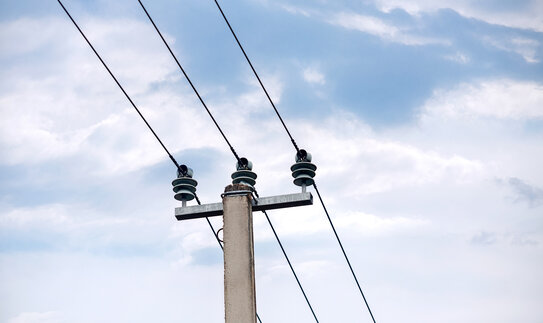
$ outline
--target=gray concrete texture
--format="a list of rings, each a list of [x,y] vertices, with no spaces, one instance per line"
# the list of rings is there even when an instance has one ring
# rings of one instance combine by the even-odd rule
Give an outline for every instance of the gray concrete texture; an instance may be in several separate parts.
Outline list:
[[[254,260],[254,248],[252,214],[252,196],[248,193],[243,193],[239,195],[225,195],[223,198],[223,219],[224,263],[225,323],[256,323],[256,300],[255,283]],[[226,187],[225,192],[249,190],[248,186],[240,184],[234,184]]]

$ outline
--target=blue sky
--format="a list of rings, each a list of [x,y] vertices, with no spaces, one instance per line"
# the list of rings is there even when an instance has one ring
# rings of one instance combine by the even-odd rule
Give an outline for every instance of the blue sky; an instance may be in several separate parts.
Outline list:
[[[426,0],[308,1],[243,0],[221,4],[298,144],[312,153],[317,168],[317,181],[378,322],[541,322],[543,318],[543,157],[543,1],[430,1]],[[222,255],[205,221],[176,222],[171,184],[176,169],[55,1],[1,2],[0,19],[0,112],[0,322],[219,322],[223,320]],[[218,202],[236,162],[136,1],[68,1],[64,3],[177,160],[194,168],[202,203]],[[144,2],[237,152],[254,162],[259,193],[263,196],[296,192],[289,170],[295,151],[212,1],[169,1]],[[320,206],[273,211],[270,215],[321,322],[371,322]],[[312,322],[311,315],[265,220],[255,213],[255,239],[257,307],[263,322]],[[221,219],[212,219],[218,229]]]

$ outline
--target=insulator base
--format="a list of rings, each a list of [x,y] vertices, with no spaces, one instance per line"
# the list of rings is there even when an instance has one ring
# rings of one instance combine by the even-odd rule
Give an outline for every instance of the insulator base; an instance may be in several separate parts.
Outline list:
[[[293,183],[298,186],[308,186],[314,183],[313,177],[317,174],[316,173],[317,166],[309,162],[305,161],[300,161],[291,166],[292,175],[294,178]]]
[[[181,201],[190,201],[194,199],[195,198],[195,194],[192,192],[185,190],[179,190],[174,196],[175,199]]]
[[[173,188],[174,194],[175,192],[174,199],[181,201],[190,201],[194,199],[197,185],[197,181],[189,177],[180,177],[172,181]]]
[[[238,170],[231,175],[232,180],[232,184],[244,184],[249,186],[254,189],[254,186],[256,183],[257,174],[249,170]]]

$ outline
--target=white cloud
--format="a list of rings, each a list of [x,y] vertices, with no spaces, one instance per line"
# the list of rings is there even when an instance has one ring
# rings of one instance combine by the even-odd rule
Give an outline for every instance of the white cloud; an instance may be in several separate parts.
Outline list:
[[[332,267],[335,265],[331,262],[319,260],[321,261],[306,261],[298,263],[296,267],[298,272],[302,275],[308,279],[317,279],[325,275],[325,271],[330,270],[330,267]]]
[[[49,44],[53,42],[57,36],[56,32],[61,25],[64,25],[62,20],[50,18],[35,19],[22,18],[17,20],[6,23],[7,22],[2,23],[2,28],[0,28],[0,44],[2,44],[3,49],[0,54],[2,58],[10,57],[36,51],[48,47]],[[34,32],[40,32],[37,34],[41,37],[30,37]],[[24,35],[28,37],[20,37]]]
[[[225,100],[225,104],[229,106],[227,110],[235,109],[240,112],[256,112],[260,110],[269,103],[262,91],[260,85],[254,76],[252,74],[247,77],[247,83],[252,85],[254,87],[246,93],[242,93],[239,97],[231,98],[231,97]],[[283,83],[278,75],[268,74],[262,74],[261,78],[266,87],[268,93],[274,102],[278,103],[281,102],[281,98],[283,93]],[[225,109],[225,106],[218,106],[217,109]],[[233,105],[228,105],[232,101],[233,101]]]
[[[423,108],[423,119],[425,114],[453,118],[494,117],[492,118],[521,120],[534,119],[538,119],[543,117],[543,86],[538,83],[508,80],[491,80],[469,83],[463,83],[452,89],[442,90],[435,91],[433,96],[426,102]]]
[[[25,64],[16,64],[4,72],[6,77],[10,79],[10,84],[3,83],[3,92],[0,101],[2,115],[0,139],[1,147],[5,154],[2,163],[13,164],[23,162],[34,163],[80,153],[91,135],[104,127],[118,127],[126,118],[123,112],[129,105],[108,75],[78,34],[74,33],[66,19],[42,19],[34,20],[23,19],[5,23],[1,26],[13,32],[3,36],[2,43],[15,44],[15,49],[7,53],[12,56],[18,55],[26,58]],[[152,49],[142,40],[153,35],[143,23],[125,20],[115,22],[93,21],[81,24],[89,31],[89,38],[96,38],[95,32],[103,36],[96,41],[95,45],[129,93],[136,94],[153,82],[159,82],[167,78],[167,65],[164,58],[157,54],[158,49]],[[37,66],[38,71],[50,68],[56,72],[43,75],[39,72],[34,74],[24,72],[29,65]],[[46,66],[35,64],[39,49],[42,60],[47,62]],[[56,36],[44,42],[44,37],[34,37],[52,34]],[[134,33],[140,34],[141,38],[125,37]],[[123,46],[117,46],[120,39],[124,39]],[[13,38],[23,40],[20,46]],[[58,54],[58,48],[66,48]]]
[[[13,318],[8,321],[8,323],[57,323],[66,322],[62,317],[61,313],[54,311],[50,311],[48,312],[32,312],[22,313]]]
[[[476,0],[451,0],[443,1],[421,0],[373,0],[382,11],[387,12],[397,8],[402,9],[411,14],[419,14],[425,12],[432,12],[441,9],[449,8],[454,10],[464,16],[485,21],[489,23],[519,28],[532,29],[538,31],[543,31],[543,20],[540,13],[543,12],[543,2],[535,0],[520,3],[514,7],[510,7],[500,8],[499,3],[493,4],[488,2],[484,4]]]
[[[541,44],[537,40],[528,38],[520,37],[516,37],[508,39],[499,38],[484,37],[483,41],[499,49],[510,52],[515,53],[519,55],[528,63],[538,63],[539,59],[537,56],[537,51]]]
[[[3,152],[2,165],[33,164],[70,157],[80,160],[92,160],[92,164],[81,164],[94,174],[108,174],[131,171],[163,161],[164,153],[137,114],[81,38],[64,19],[23,19],[4,23],[1,28],[13,31],[2,35],[2,43],[17,43],[14,39],[23,39],[22,44],[4,54],[8,56],[22,55],[30,60],[24,64],[14,65],[4,72],[3,80],[10,79],[10,83],[3,81],[0,99],[0,148]],[[191,92],[179,91],[178,72],[160,43],[155,46],[148,45],[157,41],[154,32],[146,23],[124,19],[119,21],[107,21],[93,20],[81,23],[96,47],[141,111],[160,136],[169,132],[169,137],[185,139],[166,143],[172,152],[181,149],[208,147],[223,149],[222,143],[216,140],[216,133],[210,129],[208,117]],[[253,108],[266,103],[256,87],[251,92],[240,94],[233,105],[237,109]],[[38,49],[42,50],[40,59],[56,72],[43,75],[39,74],[22,73],[29,65],[34,65]],[[270,76],[267,81],[270,92],[276,102],[280,101],[281,85]],[[144,94],[152,85],[162,83],[163,87],[149,94]],[[35,34],[60,35],[44,41],[42,37],[31,37]],[[189,115],[191,127],[182,126],[182,122]],[[55,53],[57,47],[68,47],[60,53]]]
[[[392,190],[404,187],[415,187],[431,183],[441,182],[445,179],[456,182],[468,181],[483,174],[481,161],[473,160],[456,154],[444,155],[436,151],[422,149],[400,138],[385,138],[370,130],[367,125],[352,115],[346,114],[328,118],[324,123],[317,126],[310,124],[299,124],[299,128],[304,135],[303,141],[320,143],[311,152],[323,170],[317,172],[318,176],[325,176],[339,179],[344,178],[350,179],[341,186],[345,196],[355,196]]]
[[[379,217],[375,215],[358,212],[351,212],[336,221],[337,225],[346,229],[352,230],[358,234],[369,235],[375,235],[392,234],[395,232],[399,232],[407,230],[412,230],[428,224],[424,220],[405,217],[395,217],[387,218]]]
[[[543,186],[541,139],[510,127],[509,121],[541,118],[541,87],[535,83],[506,80],[488,80],[437,90],[422,108],[421,121],[387,129],[373,129],[358,115],[336,111],[317,119],[288,117],[287,122],[299,145],[313,153],[318,184],[357,272],[365,279],[364,286],[385,321],[401,321],[408,312],[420,322],[434,322],[450,309],[450,300],[465,299],[469,315],[457,312],[452,320],[466,322],[536,319],[541,297],[541,281],[534,278],[541,263],[539,223],[539,209],[508,201],[491,180],[496,177],[529,179],[531,189],[517,185],[525,195]],[[42,206],[2,206],[0,229],[4,232],[43,239],[64,237],[62,252],[0,253],[1,300],[10,313],[0,313],[0,320],[47,317],[40,309],[60,309],[70,321],[92,322],[107,321],[126,322],[175,321],[181,311],[187,320],[198,317],[207,322],[221,320],[223,307],[221,254],[204,220],[175,223],[169,182],[152,187],[134,171],[166,159],[154,140],[86,48],[76,33],[70,45],[80,49],[59,55],[59,61],[70,61],[45,77],[13,79],[16,86],[2,84],[2,114],[7,116],[2,128],[3,161],[29,168],[39,162],[77,157],[77,170],[89,168],[109,179],[102,187],[123,207],[110,209],[107,197],[86,195],[85,182],[63,174],[45,183],[54,192],[58,181],[96,207],[50,202],[58,197],[43,196]],[[167,133],[174,151],[197,147],[215,151],[205,157],[214,164],[196,174],[204,203],[217,201],[235,163],[193,96],[177,93],[176,79],[168,76],[169,67],[152,76],[165,87],[147,95],[148,84],[141,80],[128,81],[139,73],[130,70],[125,77],[158,133]],[[250,90],[211,106],[239,153],[247,153],[258,174],[257,187],[263,196],[299,191],[291,182],[289,167],[293,162],[294,149],[256,85]],[[317,304],[330,304],[330,297],[351,288],[352,282],[318,201],[313,207],[295,208],[270,214],[294,264]],[[258,284],[259,310],[268,321],[281,321],[286,312],[293,321],[301,322],[308,318],[297,303],[299,294],[287,292],[292,280],[277,248],[265,219],[255,213],[255,241],[261,247],[257,267],[270,262],[273,279]],[[89,256],[88,250],[118,246],[150,246],[151,250],[166,249],[163,255],[129,259]],[[318,310],[325,320],[347,322],[360,313],[358,294]],[[490,310],[503,301],[495,283],[518,278],[513,294],[518,301],[508,316]],[[475,232],[491,232],[499,237],[510,231],[512,243],[484,245],[483,251],[468,243]],[[371,21],[362,21],[362,28],[381,37],[400,37],[403,33]],[[197,260],[208,248],[217,248],[213,258],[218,264],[206,266]],[[444,282],[443,293],[433,293],[431,312],[421,305],[428,299],[427,291]],[[270,87],[276,98],[281,99],[282,82],[279,76],[273,76]],[[37,46],[57,45],[55,40],[38,44],[31,42],[18,50],[17,55]],[[495,127],[471,123],[472,118],[484,123],[490,116],[503,123]],[[82,69],[71,75],[72,66],[88,60],[88,64]],[[391,303],[406,307],[399,311],[385,311]],[[34,185],[41,177],[20,185]],[[523,236],[526,227],[535,232]],[[79,251],[67,256],[65,249]],[[127,46],[137,52],[140,46]],[[498,104],[500,109],[486,108]]]
[[[181,316],[185,320],[195,322],[200,319],[206,322],[216,322],[223,318],[222,285],[222,271],[220,267],[196,266],[198,267],[176,266],[158,257],[151,260],[144,258],[108,258],[79,253],[2,254],[0,258],[2,269],[0,298],[2,305],[0,320],[11,323],[110,322],[177,322]],[[55,312],[43,312],[43,308],[59,309]],[[207,302],[203,303],[198,299],[202,296],[207,297]],[[216,254],[220,260],[220,251]]]
[[[3,207],[0,217],[0,231],[5,235],[3,242],[13,239],[17,241],[28,241],[24,243],[6,244],[6,248],[15,252],[26,250],[28,243],[31,252],[35,248],[52,252],[77,252],[93,254],[106,254],[120,256],[133,256],[158,255],[174,251],[172,241],[177,241],[177,237],[165,235],[171,227],[173,216],[156,218],[153,211],[146,210],[146,206],[138,206],[137,210],[130,211],[130,216],[126,216],[123,212],[119,212],[101,209],[98,205],[89,206],[82,204],[56,203],[58,204],[47,204],[31,207]],[[148,193],[134,191],[130,195],[142,201],[149,197]],[[185,257],[192,249],[179,249],[180,257]],[[132,190],[126,189],[125,193]]]
[[[309,67],[303,70],[303,77],[306,82],[316,84],[322,85],[326,84],[325,77],[318,69]]]
[[[289,4],[280,4],[280,7],[284,10],[292,14],[298,14],[302,15],[306,17],[310,17],[311,15],[310,11],[300,7],[293,6]]]
[[[537,50],[542,45],[537,41],[533,39],[517,37],[510,40],[513,45],[513,51],[518,53],[529,63],[537,63],[540,61],[537,57]]]
[[[518,178],[512,177],[514,178],[510,178],[506,181],[508,185],[516,195],[513,200],[516,202],[525,202],[531,207],[537,207],[543,205],[543,189],[535,186],[533,186]],[[502,183],[505,181],[499,180],[498,183]]]
[[[56,227],[63,228],[68,222],[73,223],[74,218],[69,215],[64,205],[58,204],[52,204],[54,205],[49,205],[32,208],[20,208],[4,212],[0,217],[0,225],[14,227],[22,227],[30,225],[42,226],[43,225],[49,225]]]
[[[382,20],[378,18],[374,17],[351,13],[339,13],[334,16],[331,20],[332,23],[343,27],[348,29],[352,29],[364,32],[384,38],[392,39],[392,38],[396,37],[399,32],[398,28],[392,25],[386,23]]]
[[[422,229],[429,223],[425,220],[415,217],[401,216],[383,217],[354,210],[343,212],[334,212],[334,221],[335,227],[345,235],[361,237],[375,237],[392,236],[399,233],[411,232]],[[316,214],[320,213],[317,207],[293,209],[294,210],[281,210],[281,216],[273,216],[273,222],[281,236],[299,237],[301,235],[308,235],[323,234],[327,233],[330,229],[329,223]],[[266,227],[268,224],[261,220],[257,227],[259,232],[267,232]],[[258,240],[265,241],[269,241],[274,239],[271,234],[259,235]]]
[[[14,230],[22,228],[29,228],[51,230],[59,232],[63,232],[75,233],[73,232],[80,229],[87,230],[94,230],[110,226],[126,225],[130,223],[139,225],[150,224],[149,222],[144,222],[140,219],[119,216],[115,217],[108,217],[100,218],[97,211],[83,205],[55,203],[57,204],[45,204],[33,207],[21,207],[8,210],[4,210],[0,216],[0,226],[6,229],[8,228]]]
[[[406,45],[448,44],[448,41],[444,40],[429,38],[412,34],[407,28],[403,28],[389,23],[383,20],[373,16],[362,15],[354,13],[349,13],[343,12],[332,15],[332,18],[328,19],[328,23],[348,29],[355,30],[374,35],[388,41],[400,43]]]
[[[460,52],[457,52],[457,53],[445,56],[445,60],[446,59],[462,64],[466,64],[470,62],[470,58],[465,54]]]

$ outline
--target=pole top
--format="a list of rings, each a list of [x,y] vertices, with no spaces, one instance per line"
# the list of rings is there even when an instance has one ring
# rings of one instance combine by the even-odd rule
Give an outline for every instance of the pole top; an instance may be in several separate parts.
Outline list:
[[[231,184],[225,187],[224,193],[232,192],[237,191],[245,191],[250,194],[252,192],[252,188],[249,186],[244,184],[238,183],[234,184]]]

